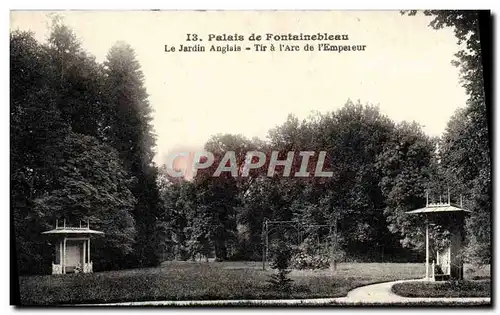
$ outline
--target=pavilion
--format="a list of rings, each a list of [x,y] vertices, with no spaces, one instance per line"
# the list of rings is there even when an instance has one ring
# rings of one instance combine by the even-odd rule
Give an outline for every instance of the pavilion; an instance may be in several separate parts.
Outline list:
[[[90,258],[90,238],[94,235],[103,235],[103,232],[89,229],[89,221],[83,228],[80,220],[80,227],[67,227],[65,219],[63,222],[63,227],[58,225],[58,220],[56,220],[56,225],[55,229],[41,233],[52,236],[55,240],[55,254],[54,261],[52,264],[52,274],[58,274],[77,273],[81,272],[85,273],[89,273],[93,272],[92,261]]]
[[[438,280],[457,279],[463,279],[463,263],[459,255],[465,239],[464,221],[466,216],[470,211],[462,208],[462,199],[460,196],[460,205],[452,204],[448,192],[448,201],[444,203],[429,203],[428,196],[426,207],[406,212],[409,214],[425,215],[426,233],[425,245],[426,249],[426,279],[434,281]],[[436,261],[432,263],[431,275],[429,269],[430,252],[429,245],[429,225],[437,224],[449,231],[449,245],[445,248],[440,250],[436,249]],[[442,273],[435,274],[435,264],[440,267]]]

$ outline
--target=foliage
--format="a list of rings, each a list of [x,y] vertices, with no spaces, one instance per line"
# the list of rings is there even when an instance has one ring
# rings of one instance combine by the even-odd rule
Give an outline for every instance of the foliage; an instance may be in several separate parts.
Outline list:
[[[157,170],[153,163],[155,140],[151,124],[151,106],[148,101],[148,96],[144,87],[144,77],[134,51],[131,46],[123,42],[117,42],[109,51],[104,63],[106,76],[105,85],[106,105],[104,109],[107,113],[105,123],[107,127],[104,133],[106,141],[117,150],[124,164],[126,170],[135,177],[136,181],[131,186],[131,190],[138,201],[133,212],[137,230],[137,238],[133,255],[131,260],[133,265],[144,266],[152,266],[159,263],[159,254],[158,249],[161,242],[160,237],[158,217],[161,210],[161,202],[157,185]]]
[[[98,239],[94,243],[96,250],[93,260],[96,264],[96,269],[110,269],[122,266],[125,258],[132,250],[135,236],[135,225],[131,213],[136,202],[128,187],[128,179],[115,150],[106,145],[100,143],[93,137],[76,134],[71,134],[61,144],[61,166],[53,170],[54,178],[52,182],[53,190],[33,200],[33,215],[47,223],[57,219],[65,219],[69,226],[76,226],[80,220],[89,221],[93,228],[104,231],[106,235],[105,239]]]
[[[422,234],[423,226],[421,218],[406,214],[407,211],[425,206],[425,200],[434,167],[433,159],[434,142],[422,130],[418,124],[404,122],[396,125],[390,137],[384,145],[383,150],[377,157],[377,167],[383,175],[379,184],[386,199],[386,207],[384,211],[388,225],[388,229],[393,233],[397,233],[402,236],[401,243],[405,246],[414,246],[419,249],[424,247]]]
[[[173,214],[178,213],[180,221],[187,229],[181,228],[175,233],[183,233],[177,239],[190,239],[190,246],[199,247],[201,243],[187,234],[197,229],[196,222],[208,222],[211,237],[209,241],[215,249],[216,257],[223,259],[226,248],[235,246],[240,259],[261,259],[262,225],[264,219],[299,222],[304,225],[327,225],[337,222],[339,251],[363,259],[383,259],[385,252],[393,252],[400,248],[398,232],[407,221],[399,219],[400,214],[420,205],[424,188],[429,177],[426,172],[432,161],[433,142],[424,135],[418,125],[403,123],[397,126],[389,119],[381,114],[378,108],[348,101],[342,109],[323,115],[314,115],[300,123],[295,116],[289,116],[286,122],[270,131],[270,138],[267,144],[255,139],[249,140],[237,135],[217,135],[207,142],[206,149],[215,153],[215,164],[208,169],[200,170],[192,182],[195,188],[191,197],[185,197],[192,205],[186,213],[199,213],[188,217],[179,208],[168,210]],[[226,150],[237,151],[236,159],[240,166],[244,158],[244,152],[257,148],[268,153],[266,157],[268,162],[272,149],[281,152],[308,150],[313,151],[326,150],[327,158],[324,169],[333,171],[333,176],[329,178],[280,177],[283,167],[277,167],[275,177],[266,177],[268,163],[247,177],[234,178],[227,171],[220,177],[211,177]],[[298,231],[286,228],[280,235],[281,239],[296,245]],[[172,181],[166,187],[174,192],[183,181]],[[317,162],[312,157],[308,165],[308,171],[314,171]],[[300,158],[292,166],[292,175],[300,168]],[[420,196],[412,196],[413,185],[419,188]],[[317,232],[305,229],[304,233],[309,234]],[[405,173],[414,178],[408,182]],[[401,189],[405,190],[405,195],[398,194]],[[164,200],[169,198],[166,190]],[[198,214],[202,220],[195,219]],[[388,229],[388,223],[394,227]],[[399,149],[401,141],[404,145]]]
[[[287,293],[291,292],[292,288],[292,284],[293,280],[288,277],[290,272],[289,268],[292,252],[292,250],[286,242],[282,241],[278,242],[277,246],[273,253],[271,264],[271,268],[276,269],[277,273],[270,275],[270,279],[268,281],[270,284],[272,289],[281,292]]]
[[[51,70],[48,55],[45,48],[36,41],[31,33],[15,31],[10,34],[10,66],[11,70],[10,81],[10,140],[11,148],[10,152],[11,170],[10,182],[11,192],[11,208],[16,240],[16,251],[20,273],[34,272],[43,272],[43,267],[51,260],[43,251],[45,243],[40,238],[38,233],[44,229],[46,222],[42,222],[32,214],[33,199],[37,196],[44,194],[50,188],[52,163],[52,157],[57,154],[58,142],[67,135],[70,130],[69,124],[61,117],[61,113],[55,103],[56,93],[51,87],[50,81],[45,78]]]
[[[491,169],[487,143],[478,142],[477,135],[480,131],[467,115],[467,109],[458,111],[450,120],[443,141],[443,165],[446,177],[450,182],[455,183],[454,188],[463,195],[464,207],[472,212],[466,223],[466,229],[469,242],[466,252],[466,260],[485,263],[489,263],[491,258],[491,196],[492,192],[491,181]]]
[[[319,238],[308,237],[297,247],[292,256],[291,261],[291,268],[300,270],[307,269],[326,269],[330,267],[330,264],[333,257],[331,241],[326,244],[318,242]],[[335,258],[338,263],[341,258],[342,259],[341,254],[342,250],[338,250],[335,254]]]
[[[330,267],[330,260],[328,256],[322,255],[317,254],[317,255],[310,254],[303,252],[298,252],[293,255],[291,262],[291,267],[294,269],[300,269],[298,270],[307,269],[326,269]]]

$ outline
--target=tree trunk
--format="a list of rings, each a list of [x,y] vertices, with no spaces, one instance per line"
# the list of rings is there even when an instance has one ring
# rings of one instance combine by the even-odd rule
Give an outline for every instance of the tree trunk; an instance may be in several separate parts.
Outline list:
[[[215,245],[215,252],[216,260],[219,261],[223,261],[227,259],[227,250],[225,242],[225,240],[221,239],[220,240],[216,240]]]

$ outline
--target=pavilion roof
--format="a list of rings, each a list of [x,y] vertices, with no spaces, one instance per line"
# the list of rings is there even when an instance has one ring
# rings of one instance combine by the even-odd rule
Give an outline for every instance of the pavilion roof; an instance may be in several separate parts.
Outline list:
[[[58,228],[48,231],[42,232],[42,234],[104,234],[104,232],[90,229],[87,227],[81,227],[83,228],[77,227],[58,227]]]
[[[460,206],[449,203],[429,203],[426,207],[417,209],[415,210],[408,211],[405,213],[412,214],[426,213],[453,212],[461,212],[470,213],[471,211],[460,207]]]

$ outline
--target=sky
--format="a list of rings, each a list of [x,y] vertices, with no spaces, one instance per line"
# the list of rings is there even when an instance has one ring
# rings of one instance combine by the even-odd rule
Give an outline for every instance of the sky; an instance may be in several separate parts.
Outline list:
[[[153,125],[157,136],[156,163],[163,164],[168,153],[200,150],[210,136],[219,133],[239,133],[249,138],[256,137],[265,139],[268,130],[284,122],[290,112],[303,119],[313,111],[326,112],[341,108],[348,99],[378,105],[381,111],[395,121],[415,121],[423,125],[424,132],[432,136],[439,136],[445,130],[446,124],[457,108],[465,106],[466,96],[459,82],[459,71],[451,63],[458,48],[452,29],[434,30],[428,26],[430,18],[421,14],[413,17],[401,16],[398,11],[176,11],[62,11],[62,15],[66,24],[72,28],[86,50],[102,62],[111,46],[117,41],[125,41],[135,49],[145,77],[145,84],[154,113]],[[248,51],[220,53],[216,52],[165,52],[165,45],[177,47],[187,44],[186,33],[197,33],[207,48],[212,44],[225,45],[234,42],[208,42],[208,34],[241,34],[247,39],[250,34],[289,33],[348,34],[349,40],[340,44],[367,45],[364,51],[338,53],[325,51],[265,52]],[[48,12],[36,11],[13,11],[10,18],[11,29],[32,30],[39,41],[46,41]],[[297,44],[302,48],[307,42],[274,42],[274,44]],[[237,44],[251,47],[249,40]]]

